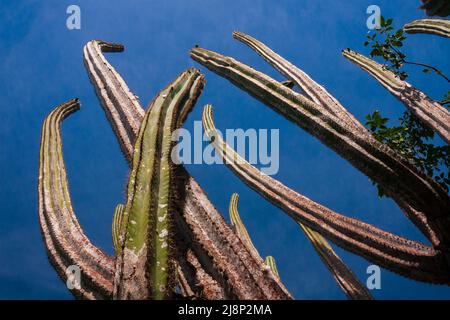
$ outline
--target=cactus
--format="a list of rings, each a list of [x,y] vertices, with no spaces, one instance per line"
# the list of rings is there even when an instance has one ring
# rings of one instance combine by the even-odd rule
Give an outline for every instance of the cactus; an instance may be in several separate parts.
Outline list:
[[[441,251],[384,231],[356,219],[346,217],[297,193],[276,180],[262,173],[243,159],[221,139],[216,130],[212,117],[212,110],[210,105],[204,107],[203,118],[203,126],[208,137],[231,170],[250,187],[284,211],[294,220],[317,232],[343,248],[361,256],[377,264],[407,277],[417,280],[435,283],[450,284],[450,275],[447,269],[447,263],[445,257]]]
[[[438,16],[445,17],[449,15],[450,15],[450,3],[446,0],[422,0],[422,5],[420,8],[426,11],[427,16]]]
[[[426,282],[450,284],[449,262],[449,217],[450,199],[447,193],[432,179],[428,177],[388,147],[376,141],[366,129],[354,119],[340,103],[299,69],[255,39],[239,32],[234,32],[234,37],[248,45],[302,89],[302,93],[296,92],[268,76],[249,67],[232,58],[198,47],[191,49],[191,57],[198,62],[258,99],[313,135],[348,161],[358,169],[383,187],[403,211],[429,239],[433,246],[427,246],[384,231],[360,221],[346,217],[318,204],[288,188],[274,179],[261,173],[242,159],[219,138],[214,136],[215,129],[210,107],[205,108],[203,116],[205,130],[212,140],[215,146],[235,174],[256,191],[286,212],[294,219],[320,234],[340,246],[382,266],[407,277]]]
[[[447,193],[438,183],[421,172],[406,160],[388,147],[380,143],[361,125],[357,125],[347,111],[333,98],[319,86],[315,86],[313,82],[303,78],[297,68],[276,54],[266,49],[266,47],[255,39],[247,36],[248,41],[261,50],[267,56],[266,60],[284,71],[301,88],[305,90],[305,95],[295,92],[266,75],[236,60],[202,48],[195,48],[191,50],[191,57],[198,62],[214,72],[230,81],[308,132],[352,164],[356,168],[366,175],[373,181],[382,187],[383,191],[395,201],[405,214],[427,237],[437,249],[450,247],[450,221],[447,217],[449,211],[450,199]],[[319,97],[324,99],[320,103],[314,102],[319,99],[309,97]],[[241,33],[234,33],[235,37]]]
[[[401,80],[390,71],[385,69],[382,65],[351,50],[349,49],[343,51],[343,56],[359,66],[370,74],[393,95],[397,98],[414,114],[425,124],[435,131],[448,143],[450,143],[450,111],[437,102],[431,99],[423,93],[410,85],[408,82]]]
[[[341,288],[350,299],[371,300],[372,298],[368,290],[364,287],[346,264],[339,257],[332,248],[326,239],[317,232],[300,223],[298,223],[306,236],[314,246],[314,248]],[[231,197],[229,209],[231,223],[239,237],[255,255],[260,256],[256,248],[255,248],[247,231],[240,217],[237,206],[239,196],[235,192]],[[276,277],[280,278],[275,259],[271,256],[267,256],[264,261],[265,267],[273,273]],[[205,114],[205,119],[212,121],[211,114],[211,106],[206,106],[204,110]],[[211,126],[212,122],[208,122],[206,127],[211,137],[216,135],[215,129]],[[217,141],[218,146],[225,143]]]
[[[434,19],[418,19],[420,20],[415,20],[407,24],[403,27],[406,32],[410,34],[415,34],[419,33],[432,34],[437,35],[443,37],[450,38],[450,20]]]
[[[273,257],[261,258],[240,218],[237,208],[238,195],[233,195],[230,204],[231,229],[199,185],[182,166],[174,166],[169,159],[172,147],[171,134],[181,126],[204,88],[204,77],[196,69],[189,69],[181,74],[154,99],[146,112],[121,77],[104,57],[103,52],[122,52],[124,46],[94,39],[84,46],[84,63],[95,90],[131,170],[126,192],[126,204],[117,206],[113,216],[112,235],[115,257],[110,257],[94,246],[84,234],[72,209],[62,154],[60,127],[62,120],[79,108],[78,100],[74,99],[60,105],[50,113],[43,124],[39,167],[39,219],[49,258],[61,278],[67,280],[66,269],[73,264],[82,269],[82,284],[71,291],[76,297],[86,299],[169,299],[175,297],[176,285],[185,298],[226,299],[293,299],[281,281]],[[231,58],[200,48],[191,50],[191,57],[257,98],[317,138],[382,187],[384,192],[392,197],[405,214],[431,241],[430,247],[381,230],[364,222],[341,215],[297,193],[276,180],[260,172],[235,153],[216,133],[210,106],[204,107],[203,122],[207,134],[226,164],[249,186],[284,211],[298,223],[339,285],[350,299],[371,299],[370,295],[328,243],[326,239],[379,265],[412,279],[449,285],[450,237],[449,196],[438,184],[388,147],[375,140],[368,130],[334,97],[302,71],[252,37],[236,31],[233,36],[248,45],[282,73],[289,80],[279,82]],[[358,56],[348,51],[348,57],[354,58],[419,115],[423,121],[448,139],[448,125],[435,119],[439,116],[448,117],[438,107],[431,111],[426,108],[434,103],[422,93]],[[421,99],[416,101],[407,95],[411,92]],[[301,88],[302,93],[293,90],[294,84]]]
[[[133,264],[129,258],[130,254],[124,260],[123,255],[131,248],[121,241],[127,238],[128,226],[133,226],[132,220],[126,218],[141,201],[132,199],[134,193],[128,192],[127,206],[118,205],[114,213],[112,231],[116,259],[109,257],[91,244],[82,231],[71,208],[66,208],[70,201],[60,202],[64,207],[51,208],[48,203],[59,184],[52,175],[52,170],[62,170],[60,174],[65,176],[62,158],[47,158],[55,153],[44,146],[50,143],[53,149],[62,150],[59,135],[60,118],[56,123],[54,114],[63,107],[59,107],[45,120],[44,129],[51,123],[55,126],[51,133],[44,130],[41,148],[39,188],[40,223],[50,260],[63,280],[67,279],[66,270],[69,265],[80,265],[86,285],[79,290],[71,290],[76,297],[87,299],[162,298],[170,297],[175,278],[183,296],[188,297],[212,299],[291,299],[292,297],[280,281],[269,276],[260,269],[260,265],[240,242],[220,214],[211,203],[202,189],[183,167],[175,167],[170,170],[178,181],[169,188],[169,198],[173,204],[172,223],[176,231],[171,237],[173,244],[173,259],[165,260],[167,264],[173,263],[170,270],[176,270],[176,277],[173,272],[164,280],[170,288],[163,294],[150,288],[160,288],[151,283],[146,284],[136,279],[125,283],[123,275]],[[87,71],[129,165],[133,166],[134,143],[138,136],[145,113],[137,97],[131,92],[122,78],[103,56],[103,52],[120,52],[125,48],[119,44],[113,44],[100,40],[92,40],[84,48],[84,61]],[[183,96],[176,97],[181,105],[176,122],[163,124],[160,128],[168,137],[170,124],[174,128],[181,125],[203,89],[204,77],[192,69],[184,73],[189,75],[190,79],[181,90]],[[156,239],[154,230],[143,231],[144,225],[137,227],[139,236]],[[70,106],[69,111],[79,108],[78,100],[73,100],[61,106]],[[161,277],[155,272],[152,281],[160,283]],[[144,178],[140,185],[153,186]],[[61,214],[55,216],[49,213],[61,210]],[[164,205],[163,200],[158,197],[156,201]],[[140,217],[150,214],[140,211]],[[156,121],[153,115],[147,121]],[[43,156],[44,151],[48,152],[48,157]],[[137,182],[130,180],[129,185]],[[139,272],[143,273],[141,264]],[[160,93],[160,98],[166,94]]]

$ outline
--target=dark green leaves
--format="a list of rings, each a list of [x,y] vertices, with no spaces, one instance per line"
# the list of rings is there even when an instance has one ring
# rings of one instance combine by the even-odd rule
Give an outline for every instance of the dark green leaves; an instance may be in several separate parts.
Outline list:
[[[438,181],[447,191],[450,184],[449,168],[450,164],[450,146],[446,145],[441,146],[435,143],[434,139],[435,135],[433,130],[422,124],[410,111],[406,111],[399,119],[399,125],[389,127],[387,124],[390,119],[382,117],[378,110],[366,116],[366,125],[371,131],[375,138],[395,150],[426,174]],[[381,189],[378,195],[382,195]]]

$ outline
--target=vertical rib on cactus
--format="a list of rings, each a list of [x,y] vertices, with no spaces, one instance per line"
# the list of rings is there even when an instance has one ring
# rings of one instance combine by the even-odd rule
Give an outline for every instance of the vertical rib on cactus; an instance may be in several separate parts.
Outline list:
[[[335,252],[326,239],[317,232],[299,223],[300,227],[311,242],[313,244],[314,248],[319,255],[321,259],[331,273],[338,284],[349,299],[360,300],[371,300],[372,297],[367,289],[358,279],[352,271]]]
[[[436,35],[443,37],[450,38],[450,21],[441,19],[418,19],[406,24],[403,28],[407,33],[411,34],[415,34],[422,33]]]
[[[387,195],[392,197],[407,216],[431,241],[437,248],[450,248],[450,221],[449,217],[450,197],[437,182],[420,172],[411,164],[386,146],[380,143],[370,135],[362,134],[320,105],[295,92],[266,75],[251,68],[233,59],[202,48],[195,48],[190,51],[192,58],[209,69],[233,83],[302,128],[322,142],[344,158],[359,170],[381,186]]]
[[[110,43],[100,40],[92,40],[87,43],[84,48],[84,62],[90,78],[96,90],[97,95],[100,99],[104,110],[119,140],[123,152],[126,156],[128,161],[131,163],[134,141],[139,129],[144,113],[136,96],[130,90],[122,78],[103,56],[102,52],[122,52],[124,49],[123,45]],[[122,126],[118,126],[117,123],[122,123]]]
[[[61,104],[48,115],[43,125],[40,151],[38,192],[39,200],[39,221],[50,261],[62,279],[67,281],[66,269],[73,264],[81,268],[81,288],[71,290],[76,297],[87,299],[109,299],[112,295],[114,267],[113,260],[92,244],[82,230],[72,209],[62,151],[62,145],[60,131],[61,122],[72,113],[79,109],[78,99],[74,99]]]
[[[176,128],[180,111],[189,112],[184,107],[184,103],[189,105],[189,97],[192,86],[200,76],[198,72],[191,69],[184,72],[155,98],[147,110],[136,142],[133,158],[133,166],[127,189],[127,202],[121,228],[126,229],[123,251],[120,257],[122,259],[121,276],[114,296],[120,299],[143,299],[150,298],[159,300],[168,298],[173,294],[174,276],[174,266],[170,261],[172,254],[172,232],[170,210],[174,210],[171,199],[174,186],[172,163],[170,158],[172,146],[172,133]]]
[[[449,2],[445,0],[422,0],[423,5],[419,8],[426,10],[426,14],[429,16],[438,16],[445,17],[449,15],[450,15],[450,2]]]
[[[259,262],[254,260],[234,234],[221,215],[210,201],[204,191],[182,166],[176,169],[180,180],[177,198],[177,209],[174,216],[177,224],[180,243],[177,243],[176,248],[181,247],[183,243],[190,243],[193,248],[193,254],[197,255],[197,259],[201,264],[201,268],[214,277],[215,281],[223,287],[223,291],[228,293],[228,298],[247,299],[290,299],[291,297],[281,282],[269,278],[260,272]],[[124,83],[120,86],[110,87],[114,82],[115,74],[109,72],[107,68],[102,68],[105,59],[99,51],[100,59],[92,59],[85,46],[84,57],[86,68],[94,86],[98,97],[104,106],[109,106],[105,110],[123,151],[129,162],[132,157],[133,149],[132,144],[127,144],[127,141],[134,141],[141,124],[141,121],[135,121],[130,117],[112,115],[129,113],[133,114],[143,112],[138,100],[134,101],[123,99],[119,102],[108,97],[108,92],[115,90],[121,91],[118,95],[124,96],[129,90]],[[192,104],[196,101],[202,90],[204,83],[203,77],[192,91]],[[181,252],[177,257],[180,265],[186,266],[190,265],[185,256]],[[202,284],[191,283],[191,289],[201,288]],[[192,281],[192,277],[186,276],[187,281]],[[203,281],[201,276],[194,281]],[[97,70],[101,71],[101,76],[97,76]],[[208,299],[207,295],[203,294],[203,297]]]
[[[183,167],[179,167],[177,171],[179,187],[177,198],[178,209],[175,217],[181,234],[186,235],[185,240],[197,255],[197,259],[201,264],[206,272],[222,287],[227,299],[291,299],[292,297],[280,281],[271,277],[261,269],[261,260],[254,258],[225,221],[223,217],[209,200],[204,192],[198,184],[186,171]],[[201,254],[202,247],[206,254]]]
[[[384,231],[356,219],[349,218],[335,212],[295,192],[269,176],[263,174],[238,155],[233,149],[229,147],[217,133],[212,117],[211,106],[206,105],[204,109],[202,118],[205,132],[224,161],[237,176],[257,192],[284,211],[292,218],[324,236],[343,248],[404,276],[417,280],[428,282],[450,284],[450,275],[446,259],[441,251]]]
[[[123,241],[123,233],[122,224],[124,209],[124,205],[120,204],[116,206],[115,211],[113,216],[112,231],[112,235],[114,251],[115,251],[116,255],[120,253],[121,249],[121,245]]]
[[[237,193],[233,193],[230,200],[229,207],[229,213],[231,224],[234,230],[238,236],[247,248],[254,256],[256,259],[260,259],[262,261],[258,251],[254,245],[249,235],[247,230],[240,217],[238,210],[238,204],[239,196]]]
[[[339,117],[349,125],[362,132],[367,134],[368,132],[354,116],[349,112],[330,94],[326,90],[326,89],[317,83],[304,72],[288,61],[276,53],[268,47],[254,38],[241,32],[234,32],[233,37],[247,45],[256,52],[270,64],[286,77],[290,79],[301,88],[303,92],[309,99],[322,106],[337,117]]]
[[[397,98],[411,111],[426,125],[435,131],[448,143],[450,143],[450,111],[445,108],[437,102],[431,99],[423,93],[415,88],[405,81],[401,80],[393,73],[385,68],[380,64],[358,53],[348,49],[343,51],[343,56],[356,64],[371,75],[384,87],[393,95]]]
[[[280,277],[276,263],[276,262],[275,258],[271,256],[267,256],[265,259],[265,263],[266,265],[272,272],[276,277],[280,279]]]

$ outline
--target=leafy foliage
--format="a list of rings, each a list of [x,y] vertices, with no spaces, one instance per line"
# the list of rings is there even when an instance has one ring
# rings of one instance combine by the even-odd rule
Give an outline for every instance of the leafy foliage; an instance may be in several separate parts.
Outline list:
[[[382,116],[380,112],[376,111],[366,116],[366,125],[377,140],[388,145],[399,153],[418,168],[438,182],[448,191],[450,184],[450,146],[447,145],[441,146],[435,143],[435,132],[423,124],[414,114],[407,109],[399,119],[399,125],[388,126],[389,119]],[[420,63],[406,61],[406,55],[399,50],[403,45],[403,41],[407,39],[402,29],[396,30],[392,27],[393,19],[385,19],[381,16],[380,23],[380,28],[375,30],[375,33],[368,34],[364,45],[371,47],[370,57],[381,57],[384,61],[385,68],[391,71],[404,81],[409,75],[402,69],[405,64],[410,64],[424,66],[423,73],[433,73],[445,77],[437,68]],[[445,94],[442,105],[450,104],[450,90]],[[377,185],[379,197],[384,195],[383,190]]]

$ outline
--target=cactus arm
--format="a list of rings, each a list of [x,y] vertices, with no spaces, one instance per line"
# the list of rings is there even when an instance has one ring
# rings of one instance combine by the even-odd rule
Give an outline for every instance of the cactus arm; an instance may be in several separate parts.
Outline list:
[[[72,209],[63,157],[60,130],[61,122],[72,113],[79,109],[78,99],[74,99],[60,105],[49,114],[43,124],[40,153],[38,186],[39,208],[39,221],[50,261],[62,279],[67,281],[66,269],[73,264],[81,268],[81,288],[71,290],[76,297],[87,299],[109,299],[112,295],[112,284],[114,269],[113,260],[92,244],[82,230]]]
[[[367,130],[362,125],[359,121],[355,119],[353,115],[349,112],[330,94],[326,90],[326,89],[317,83],[304,72],[300,69],[276,53],[268,47],[254,38],[241,32],[234,32],[233,37],[247,45],[256,52],[286,77],[290,79],[301,88],[304,94],[312,101],[322,106],[330,112],[344,121],[350,126],[363,133],[368,134]]]
[[[411,34],[415,34],[422,33],[436,35],[447,38],[450,38],[450,21],[441,19],[418,19],[406,24],[403,28],[407,33]]]
[[[367,289],[358,279],[352,271],[335,252],[326,239],[317,232],[299,223],[299,225],[307,237],[312,243],[314,248],[319,255],[321,259],[331,273],[338,284],[349,299],[356,300],[372,300],[373,298]]]
[[[187,172],[183,167],[178,167],[179,186],[177,198],[178,208],[176,218],[180,232],[185,238],[184,242],[188,243],[193,252],[197,253],[197,258],[205,269],[224,289],[227,299],[292,299],[290,294],[278,279],[274,279],[261,269],[261,261],[254,258],[225,221],[223,217],[209,200],[206,194],[197,183]],[[201,254],[200,248],[204,249],[204,254]]]
[[[124,205],[120,204],[116,206],[115,211],[113,217],[112,230],[112,234],[113,244],[116,255],[120,252],[122,246],[123,238],[123,231],[121,227],[122,225],[123,216],[124,210]]]
[[[238,210],[238,204],[239,196],[237,193],[233,193],[230,200],[229,207],[229,213],[231,224],[234,230],[238,236],[250,252],[254,255],[256,259],[262,259],[258,251],[254,245],[249,235],[247,230],[240,217]]]
[[[130,90],[123,79],[103,56],[103,52],[121,52],[124,48],[122,45],[109,43],[101,40],[92,40],[87,43],[83,49],[84,55],[84,62],[90,79],[96,91],[97,95],[119,141],[120,146],[128,161],[131,162],[134,142],[144,115],[144,111],[135,95]]]
[[[382,187],[386,194],[393,198],[405,214],[425,235],[437,247],[450,247],[450,219],[448,219],[448,209],[450,205],[450,197],[437,182],[420,172],[412,165],[385,145],[380,143],[370,135],[363,135],[329,112],[321,106],[295,92],[266,75],[251,68],[233,59],[202,48],[193,48],[190,57],[214,72],[230,81],[305,130],[325,144]]]
[[[176,168],[180,181],[178,190],[177,209],[174,215],[178,232],[176,247],[180,247],[184,243],[192,243],[193,251],[201,265],[201,272],[205,271],[214,277],[215,281],[223,287],[223,292],[229,292],[226,297],[241,299],[291,299],[292,297],[280,281],[274,281],[260,272],[259,263],[250,256],[217,210],[208,198],[205,192],[183,167]],[[106,114],[113,128],[128,162],[131,166],[134,143],[142,121],[134,121],[129,117],[112,115],[121,115],[134,109],[142,109],[137,100],[138,107],[128,100],[117,101],[109,99],[107,93],[113,90],[107,86],[115,82],[107,78],[113,73],[104,72],[102,77],[108,81],[94,81],[98,70],[103,63],[103,59],[92,59],[85,49],[84,57],[87,70],[98,97],[105,108]],[[194,291],[199,288],[207,287],[208,283],[199,283],[205,278],[188,275],[188,267],[179,269],[186,273],[184,278],[189,282],[190,288]],[[195,103],[202,90],[204,83],[203,77],[191,90],[191,103]],[[177,252],[177,258],[180,266],[187,266],[191,265],[186,259],[186,255],[182,252]],[[126,91],[126,85],[113,87],[116,90]],[[199,292],[206,299],[215,297]],[[184,111],[180,111],[180,122],[183,118]],[[127,139],[133,143],[126,145]],[[121,96],[127,93],[121,91]]]
[[[280,279],[280,277],[277,266],[275,258],[272,256],[267,256],[265,259],[265,263],[266,265],[272,272],[276,277]]]
[[[133,166],[128,185],[127,199],[122,227],[127,229],[122,258],[124,262],[121,282],[118,287],[117,297],[121,299],[128,298],[139,298],[166,299],[171,296],[175,279],[173,273],[174,267],[170,261],[173,249],[171,218],[169,214],[173,204],[169,201],[173,187],[173,170],[170,158],[172,146],[172,133],[176,127],[179,109],[188,99],[191,87],[199,76],[198,71],[191,69],[184,72],[155,98],[146,112],[135,146],[135,150],[133,158]],[[137,272],[136,264],[145,266],[142,272]]]
[[[424,123],[439,134],[446,142],[450,144],[450,111],[445,108],[437,102],[431,99],[423,93],[415,88],[405,81],[401,80],[390,71],[385,69],[382,65],[358,53],[351,50],[343,50],[343,56],[360,67],[371,75],[384,87],[393,95],[398,99]]]
[[[292,218],[324,236],[343,248],[404,276],[427,282],[450,284],[450,279],[447,262],[441,251],[384,231],[356,219],[349,218],[339,214],[301,195],[285,186],[278,181],[262,173],[243,159],[231,148],[227,145],[217,133],[212,117],[211,106],[206,106],[203,113],[203,124],[206,134],[231,170],[243,181],[261,195],[284,211]]]

